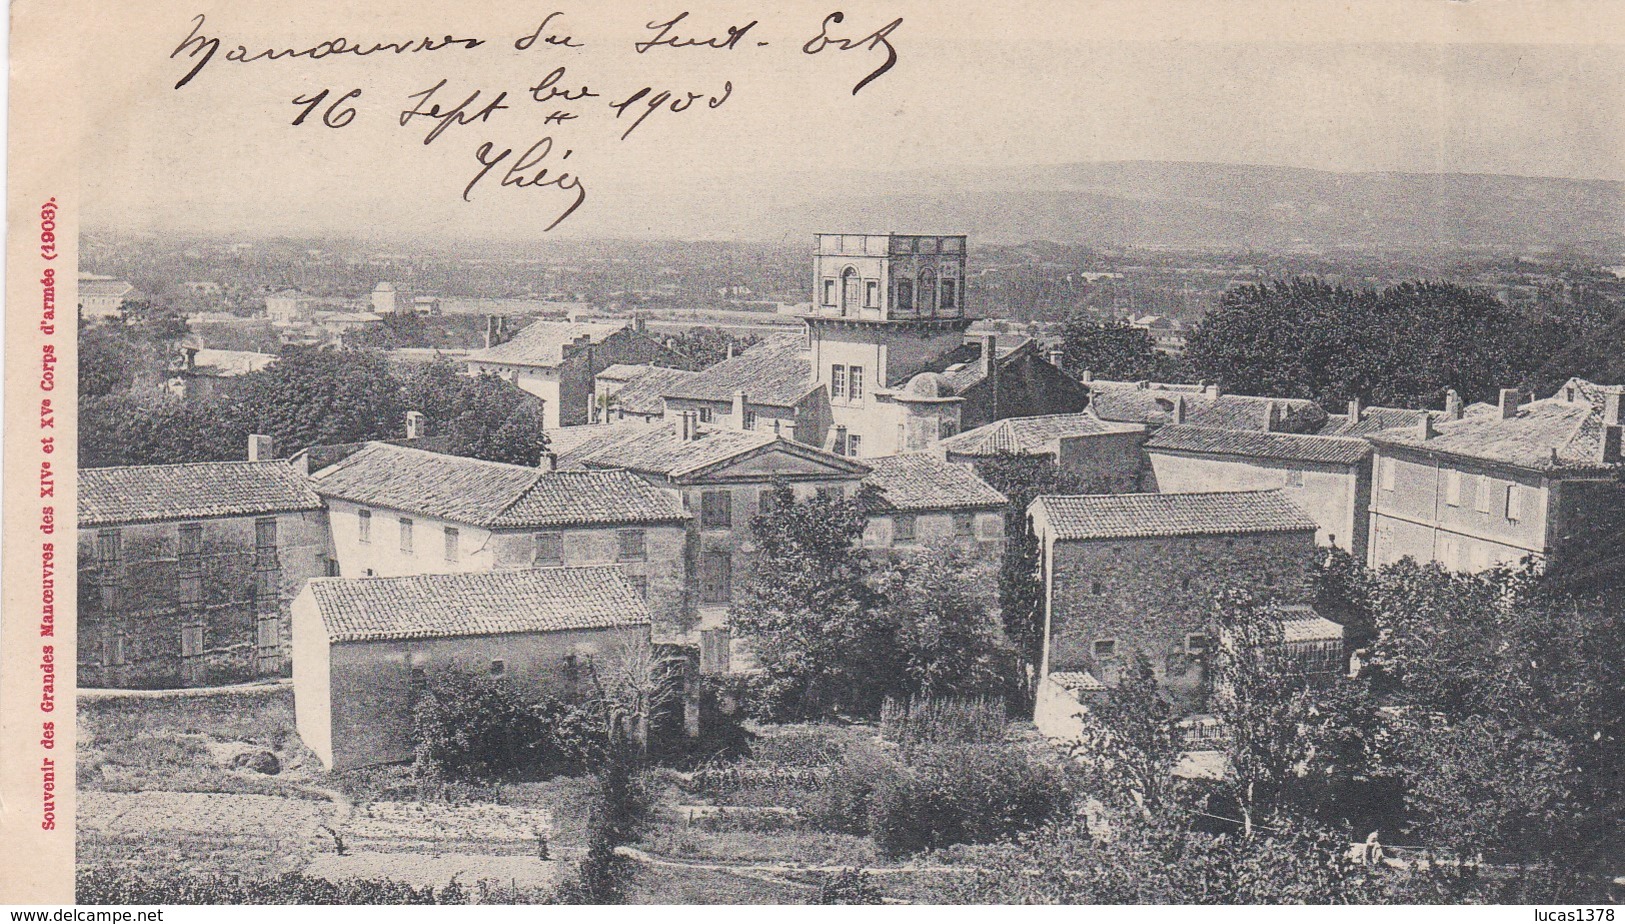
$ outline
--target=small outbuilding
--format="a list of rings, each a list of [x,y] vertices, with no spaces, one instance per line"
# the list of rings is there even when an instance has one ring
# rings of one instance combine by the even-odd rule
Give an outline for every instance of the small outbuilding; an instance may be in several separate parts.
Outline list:
[[[327,578],[311,579],[293,604],[295,710],[300,737],[328,768],[342,770],[410,759],[413,753],[412,714],[431,672],[453,669],[507,679],[526,691],[572,698],[592,663],[618,658],[648,642],[651,618],[641,595],[617,566],[599,566],[355,579]]]

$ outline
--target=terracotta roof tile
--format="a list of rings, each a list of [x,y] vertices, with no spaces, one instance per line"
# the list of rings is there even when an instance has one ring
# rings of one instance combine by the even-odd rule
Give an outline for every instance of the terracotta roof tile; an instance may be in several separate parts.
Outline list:
[[[305,476],[284,461],[214,462],[167,465],[128,466],[80,469],[78,523],[82,527],[267,514],[320,509],[323,502],[311,488]]]
[[[1619,463],[1604,463],[1601,459],[1602,416],[1596,402],[1586,399],[1571,402],[1551,397],[1525,404],[1510,418],[1503,419],[1498,412],[1469,414],[1458,420],[1435,419],[1436,435],[1424,440],[1416,427],[1390,429],[1371,434],[1366,438],[1378,446],[1410,448],[1464,458],[1501,463],[1532,470],[1593,472],[1619,468]]]
[[[1056,539],[1077,540],[1199,535],[1227,535],[1274,532],[1303,532],[1312,534],[1317,528],[1316,522],[1277,491],[1215,492],[1211,493],[1042,496],[1034,501],[1034,508],[1042,507]]]
[[[614,405],[628,413],[644,415],[659,415],[664,413],[664,397],[693,381],[704,373],[661,367],[647,367],[645,372],[630,380],[614,394]]]
[[[575,468],[621,468],[678,479],[695,474],[712,466],[775,446],[794,454],[817,459],[833,467],[846,470],[856,476],[869,473],[868,467],[856,461],[778,437],[770,430],[701,429],[696,439],[682,440],[670,424],[606,427],[559,457],[560,465]]]
[[[472,354],[466,359],[473,361],[544,367],[555,367],[566,359],[566,347],[580,338],[586,338],[586,343],[599,344],[612,335],[631,326],[628,322],[579,322],[537,321],[521,330],[509,341]]]
[[[1052,443],[1062,438],[1144,432],[1141,425],[1102,421],[1090,412],[1007,418],[978,427],[941,441],[938,447],[953,454],[976,456],[990,456],[1002,453],[1035,454],[1050,452]]]
[[[1172,423],[1177,400],[1184,399],[1186,424],[1230,429],[1267,430],[1271,404],[1276,406],[1279,419],[1275,429],[1282,432],[1317,433],[1325,424],[1328,414],[1314,402],[1306,399],[1274,398],[1238,395],[1208,395],[1191,387],[1141,387],[1136,383],[1097,382],[1090,383],[1092,395],[1090,408],[1103,420],[1158,425]]]
[[[575,525],[680,522],[688,519],[677,496],[624,471],[552,472],[372,442],[341,461],[316,473],[312,480],[318,493],[324,496],[491,528],[516,528]]]
[[[900,511],[998,508],[1008,503],[1008,499],[981,479],[969,465],[947,462],[929,454],[915,453],[866,460],[873,470],[864,480],[865,484],[878,488],[884,509]]]
[[[676,379],[665,386],[664,396],[711,401],[732,401],[736,392],[744,391],[750,403],[778,407],[793,407],[815,388],[812,370],[803,335],[772,337],[734,357],[687,377]]]
[[[1048,675],[1049,680],[1057,684],[1069,692],[1096,692],[1105,691],[1109,688],[1087,671],[1055,671]]]
[[[387,578],[316,578],[307,585],[331,642],[470,636],[646,626],[651,620],[643,599],[617,566],[601,566],[408,576]]]
[[[1339,465],[1355,465],[1369,456],[1371,448],[1367,441],[1349,438],[1214,428],[1185,425],[1170,425],[1159,430],[1144,446],[1148,452],[1164,450]]]

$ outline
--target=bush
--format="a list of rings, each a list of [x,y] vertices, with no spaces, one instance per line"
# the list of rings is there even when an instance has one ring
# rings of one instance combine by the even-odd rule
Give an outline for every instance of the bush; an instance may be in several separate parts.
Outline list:
[[[1002,742],[1005,738],[1007,716],[1004,701],[998,698],[935,698],[914,696],[905,703],[890,697],[883,706],[881,720],[882,734],[887,740],[895,742],[907,753],[921,746]]]
[[[604,750],[600,734],[581,709],[553,699],[530,700],[506,681],[464,672],[453,671],[431,676],[414,714],[417,741],[416,766],[421,776],[485,779],[517,774],[546,776],[578,772],[594,763]]]
[[[985,843],[1037,827],[1072,805],[1070,785],[1060,770],[1013,746],[963,745],[921,750],[904,773],[886,776],[874,790],[869,812],[869,831],[881,853],[895,856],[962,843]]]
[[[842,833],[861,835],[871,832],[869,818],[875,795],[887,782],[907,773],[907,768],[892,754],[878,746],[869,744],[851,746],[840,762],[831,768],[821,788],[812,793],[805,810],[812,823],[825,830]]]

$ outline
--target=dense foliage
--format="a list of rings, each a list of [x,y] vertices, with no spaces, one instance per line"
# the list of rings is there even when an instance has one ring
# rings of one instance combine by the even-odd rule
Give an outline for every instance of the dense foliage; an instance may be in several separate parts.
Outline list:
[[[545,441],[540,400],[492,376],[469,377],[449,361],[403,368],[389,363],[380,352],[289,348],[275,363],[237,379],[232,395],[187,399],[153,389],[110,390],[80,401],[80,463],[88,467],[243,459],[249,433],[270,435],[278,455],[286,456],[309,446],[404,437],[406,411],[424,412],[429,433],[454,454],[524,465],[538,464]],[[123,374],[105,362],[106,373],[80,372],[112,382]]]
[[[759,550],[754,573],[729,613],[735,631],[749,638],[762,671],[754,680],[753,705],[762,716],[777,719],[816,717],[837,713],[875,715],[887,696],[1003,694],[1014,674],[1015,658],[1003,635],[992,593],[992,566],[954,548],[936,547],[878,562],[861,547],[869,497],[814,496],[798,502],[786,484],[776,487],[768,510],[753,519],[752,528]]]
[[[414,708],[415,764],[420,776],[460,779],[487,779],[518,774],[535,778],[576,771],[601,763],[606,746],[600,726],[583,707],[556,699],[525,695],[509,681],[462,671],[444,671],[429,676]]]
[[[1178,361],[1155,350],[1153,337],[1146,330],[1134,327],[1122,320],[1102,321],[1082,311],[1069,315],[1062,327],[1060,344],[1066,369],[1090,373],[1093,378],[1134,381],[1145,380],[1173,380],[1181,371]]]
[[[443,888],[419,887],[386,879],[351,879],[335,882],[294,872],[275,877],[255,878],[216,873],[197,873],[182,871],[140,872],[103,867],[79,873],[76,880],[75,901],[88,905],[238,905],[261,904],[294,905],[316,904],[377,905],[412,904],[463,904],[468,900],[465,891],[454,882]]]
[[[1349,289],[1309,277],[1231,289],[1190,335],[1185,358],[1195,378],[1218,381],[1237,393],[1313,399],[1332,409],[1356,398],[1374,406],[1439,407],[1447,389],[1454,388],[1468,401],[1492,399],[1499,387],[1525,387],[1546,394],[1568,376],[1549,362],[1577,333],[1572,322],[1554,317],[1531,317],[1503,304],[1487,291],[1440,283],[1407,283],[1378,291]]]

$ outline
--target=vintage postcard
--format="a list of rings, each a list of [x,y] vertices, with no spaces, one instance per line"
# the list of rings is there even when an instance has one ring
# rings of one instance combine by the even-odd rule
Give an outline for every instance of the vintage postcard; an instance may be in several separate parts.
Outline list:
[[[1188,0],[516,3],[15,0],[12,5],[5,348],[3,656],[0,673],[0,903],[131,909],[194,905],[1033,904],[1535,906],[1536,920],[1610,921],[1625,890],[1625,453],[1625,7],[1613,2]]]

